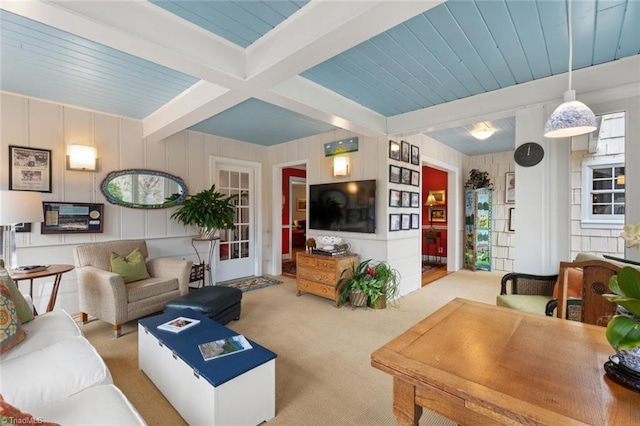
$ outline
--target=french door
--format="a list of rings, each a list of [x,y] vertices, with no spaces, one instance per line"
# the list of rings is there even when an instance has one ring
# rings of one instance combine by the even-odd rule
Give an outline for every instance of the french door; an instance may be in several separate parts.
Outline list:
[[[254,173],[254,168],[225,164],[217,164],[216,189],[223,194],[234,196],[233,203],[235,207],[234,225],[231,229],[221,230],[217,253],[217,260],[214,273],[217,282],[248,276],[255,275],[256,247],[255,207]]]

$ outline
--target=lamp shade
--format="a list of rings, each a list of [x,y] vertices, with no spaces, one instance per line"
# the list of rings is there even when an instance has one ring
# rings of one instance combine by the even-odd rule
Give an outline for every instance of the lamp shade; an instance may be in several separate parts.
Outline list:
[[[97,170],[96,159],[96,150],[94,147],[82,145],[69,145],[67,149],[68,161],[68,167],[70,170],[93,171]]]
[[[334,157],[333,162],[333,177],[345,177],[349,175],[349,160],[348,156],[337,156],[339,157]]]
[[[43,222],[43,217],[42,198],[41,193],[30,191],[16,191],[0,190],[0,225],[13,225],[19,223],[26,223]]]
[[[434,195],[433,194],[429,194],[426,201],[425,205],[432,206],[436,204],[436,200]]]
[[[593,112],[583,103],[575,100],[575,90],[570,90],[564,93],[564,101],[551,115],[546,122],[543,133],[546,138],[562,138],[581,135],[597,130],[596,118]]]

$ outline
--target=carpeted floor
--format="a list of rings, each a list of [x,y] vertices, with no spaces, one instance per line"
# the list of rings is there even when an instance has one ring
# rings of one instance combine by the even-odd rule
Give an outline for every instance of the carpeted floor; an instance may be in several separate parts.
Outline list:
[[[257,277],[255,276],[250,276],[237,279],[230,280],[217,283],[216,285],[220,286],[224,286],[238,288],[244,292],[248,292],[254,290],[283,283],[283,282],[273,278],[262,276]]]

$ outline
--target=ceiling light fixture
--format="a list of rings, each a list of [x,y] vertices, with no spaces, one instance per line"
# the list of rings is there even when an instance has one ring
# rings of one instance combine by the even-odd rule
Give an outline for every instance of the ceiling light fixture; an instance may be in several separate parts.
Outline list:
[[[584,104],[576,100],[575,92],[572,88],[572,59],[573,53],[572,30],[572,1],[568,0],[568,27],[569,49],[569,57],[568,74],[569,90],[564,93],[564,101],[549,117],[545,125],[543,133],[546,138],[562,138],[581,135],[597,130],[596,118],[593,112]]]
[[[475,130],[471,132],[472,136],[480,140],[485,140],[491,136],[496,132],[492,129],[486,126],[486,123],[483,123],[483,128],[481,129]]]

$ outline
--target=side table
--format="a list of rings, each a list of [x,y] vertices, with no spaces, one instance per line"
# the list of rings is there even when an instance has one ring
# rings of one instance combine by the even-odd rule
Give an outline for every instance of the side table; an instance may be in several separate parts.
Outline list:
[[[25,280],[30,280],[30,285],[29,294],[33,300],[33,279],[55,276],[52,290],[46,310],[46,312],[52,311],[55,305],[56,301],[62,274],[70,271],[74,269],[74,265],[62,264],[55,264],[53,265],[49,265],[46,270],[34,272],[19,272],[15,270],[8,270],[9,275],[16,283]]]
[[[208,239],[204,238],[192,238],[191,244],[195,251],[198,259],[198,263],[194,263],[190,278],[190,282],[199,282],[198,287],[205,286],[205,271],[209,271],[209,281],[210,285],[213,285],[212,271],[211,265],[212,265],[215,246],[219,238]],[[195,245],[196,242],[209,242],[209,256],[208,263],[201,259],[200,255]]]

